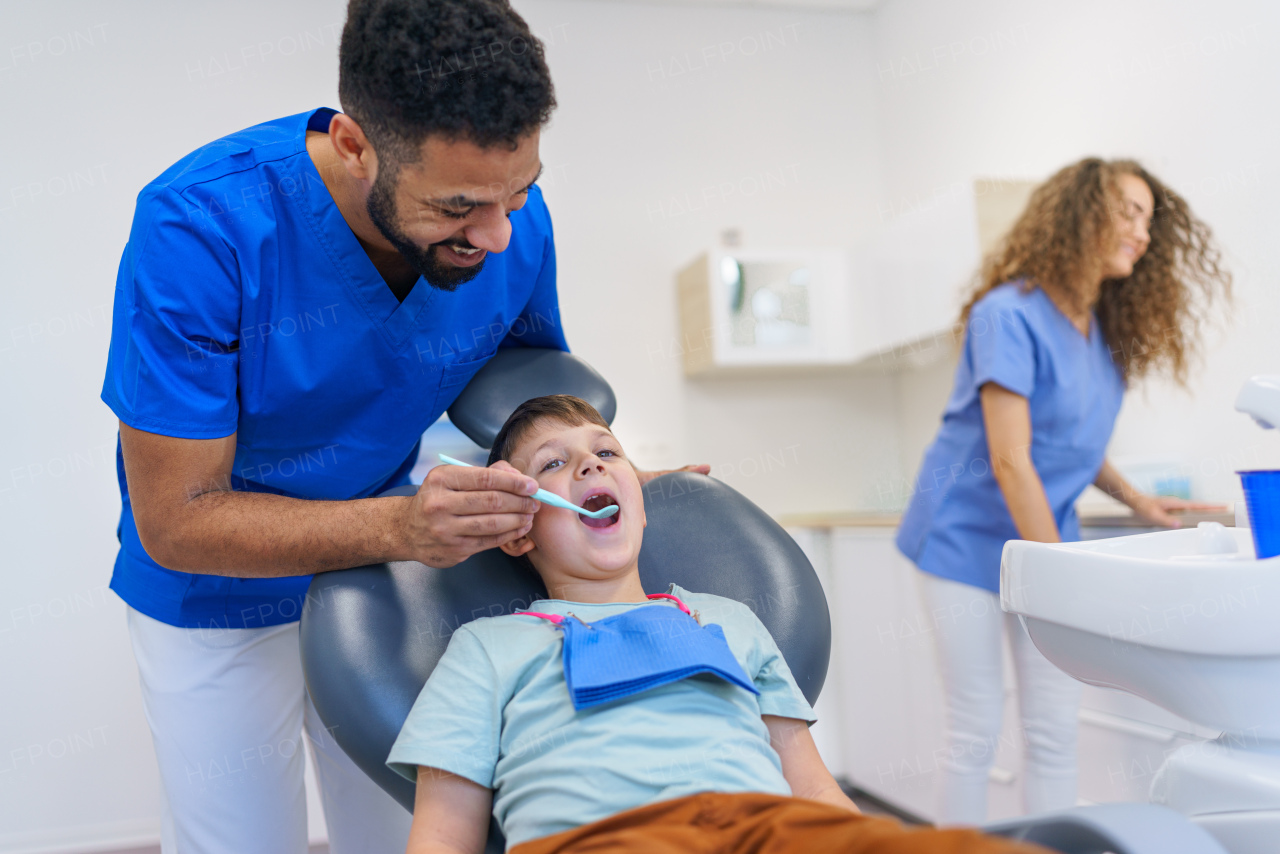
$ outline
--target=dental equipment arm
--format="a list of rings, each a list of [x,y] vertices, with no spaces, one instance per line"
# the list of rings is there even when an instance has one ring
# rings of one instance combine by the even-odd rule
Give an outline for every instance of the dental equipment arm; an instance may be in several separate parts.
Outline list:
[[[1021,539],[1042,542],[1060,542],[1061,538],[1041,480],[1030,457],[1032,433],[1028,399],[990,381],[982,386],[980,393],[992,470]]]
[[[1095,854],[1100,851],[1115,854],[1228,854],[1224,848],[1204,829],[1168,807],[1138,803],[1117,803],[1075,808],[986,824],[980,828],[983,832],[1021,841],[1035,843],[1065,854]]]
[[[1235,404],[1236,410],[1249,414],[1263,429],[1280,428],[1280,375],[1258,375],[1249,379],[1238,394]]]

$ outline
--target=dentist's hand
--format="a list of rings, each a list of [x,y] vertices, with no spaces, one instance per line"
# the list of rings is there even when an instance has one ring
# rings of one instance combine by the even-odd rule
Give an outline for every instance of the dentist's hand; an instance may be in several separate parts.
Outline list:
[[[504,460],[488,468],[441,465],[431,469],[407,508],[404,526],[409,552],[414,559],[434,568],[452,566],[472,555],[527,534],[540,504],[530,497],[539,488],[536,480],[522,473]]]
[[[1135,498],[1130,505],[1137,516],[1160,526],[1171,528],[1182,528],[1182,521],[1175,516],[1173,512],[1217,513],[1226,511],[1226,505],[1194,502],[1171,496],[1156,496],[1144,494]]]

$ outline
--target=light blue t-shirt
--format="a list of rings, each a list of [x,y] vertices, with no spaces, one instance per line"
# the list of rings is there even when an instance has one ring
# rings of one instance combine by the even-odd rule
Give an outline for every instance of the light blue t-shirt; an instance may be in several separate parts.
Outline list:
[[[951,396],[938,435],[926,452],[896,539],[899,549],[924,572],[998,592],[1001,554],[1005,542],[1019,536],[993,473],[980,400],[980,387],[990,381],[1028,399],[1032,430],[1031,459],[1043,485],[1063,541],[1079,539],[1079,525],[1073,504],[1100,471],[1125,389],[1125,382],[1094,316],[1086,338],[1038,286],[1024,292],[1017,281],[995,287],[972,307]]]
[[[495,790],[493,811],[510,846],[567,830],[649,803],[707,791],[791,794],[761,715],[817,720],[768,631],[745,604],[710,594],[691,593],[672,585],[669,591],[699,615],[702,624],[720,624],[733,654],[760,692],[758,696],[714,676],[699,675],[580,711],[574,711],[562,669],[562,632],[543,618],[521,615],[479,619],[460,627],[422,690],[389,755],[389,766],[414,781],[418,765],[440,768]],[[588,604],[557,600],[538,600],[529,610],[577,616],[588,623],[641,605],[677,606],[671,602]]]

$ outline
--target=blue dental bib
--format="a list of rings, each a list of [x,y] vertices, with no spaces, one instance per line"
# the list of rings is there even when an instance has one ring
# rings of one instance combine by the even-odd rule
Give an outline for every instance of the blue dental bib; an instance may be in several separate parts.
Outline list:
[[[518,612],[546,618],[564,631],[563,658],[564,675],[576,711],[639,693],[702,673],[713,674],[758,696],[759,692],[732,653],[720,625],[701,626],[680,600],[665,594],[654,594],[647,598],[672,598],[681,610],[659,605],[642,606],[588,624],[577,617],[533,612]]]

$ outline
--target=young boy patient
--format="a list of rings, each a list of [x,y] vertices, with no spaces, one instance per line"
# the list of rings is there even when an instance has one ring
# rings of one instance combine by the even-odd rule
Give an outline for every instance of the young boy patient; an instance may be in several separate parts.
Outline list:
[[[529,400],[510,417],[495,441],[489,464],[529,474],[544,488],[590,510],[617,504],[618,513],[599,520],[543,504],[527,534],[501,547],[508,555],[526,558],[544,581],[550,598],[532,603],[529,612],[475,620],[460,627],[423,688],[388,758],[389,766],[418,784],[409,853],[483,852],[492,811],[515,854],[562,852],[1008,852],[1045,850],[963,830],[903,830],[895,821],[861,816],[824,767],[807,728],[815,717],[767,630],[744,604],[670,585],[663,598],[645,598],[637,566],[646,519],[639,479],[607,424],[591,405],[575,397],[556,395]]]

